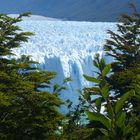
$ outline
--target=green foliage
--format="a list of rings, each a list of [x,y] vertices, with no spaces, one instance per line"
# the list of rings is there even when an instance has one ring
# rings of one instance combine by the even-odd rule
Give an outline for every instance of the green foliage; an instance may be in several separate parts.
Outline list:
[[[94,83],[94,86],[90,88],[85,88],[83,93],[81,94],[87,102],[90,109],[86,109],[86,113],[90,122],[91,127],[94,128],[93,139],[118,140],[140,140],[140,126],[139,128],[140,120],[140,113],[139,115],[140,107],[140,86],[139,88],[140,82],[139,72],[140,70],[140,49],[139,51],[140,43],[140,15],[137,11],[133,5],[134,12],[132,16],[124,14],[121,19],[121,23],[117,24],[118,30],[117,34],[111,31],[108,31],[111,37],[107,42],[105,46],[105,50],[107,55],[115,59],[115,62],[110,64],[106,64],[103,58],[99,60],[99,56],[98,54],[92,64],[98,69],[97,73],[97,77],[87,76],[89,75],[84,75],[85,79],[89,81]]]
[[[121,96],[121,98],[116,102],[115,109],[115,113],[117,113],[121,110],[122,110],[123,107],[126,101],[128,101],[128,99],[132,97],[133,95],[134,97],[134,91],[132,91],[134,90],[130,91]]]
[[[84,74],[85,75],[83,75],[85,79],[91,82],[99,83],[99,80],[95,78]]]
[[[50,80],[55,77],[56,73],[41,70],[36,67],[37,62],[31,60],[30,56],[22,56],[18,59],[14,59],[12,49],[20,47],[22,42],[27,42],[29,35],[33,34],[29,32],[23,32],[16,23],[22,21],[22,16],[27,16],[30,14],[26,13],[21,15],[16,18],[12,18],[4,14],[0,14],[0,139],[5,140],[38,140],[50,139],[51,140],[55,139],[56,131],[60,124],[63,117],[57,110],[62,103],[58,96],[56,92],[53,94],[46,91],[49,86],[50,88]]]
[[[140,14],[132,4],[131,7],[133,6],[133,11],[134,11],[132,16],[125,14],[123,14],[121,19],[120,20],[121,23],[117,24],[117,33],[115,33],[109,30],[108,32],[110,35],[110,39],[108,39],[105,46],[105,50],[108,56],[111,56],[114,60],[115,58],[115,62],[111,64],[112,66],[112,71],[113,73],[109,80],[111,81],[109,81],[112,86],[112,90],[114,90],[115,91],[117,95],[121,95],[126,92],[133,88],[133,82],[138,83],[140,82],[137,77],[137,74],[139,74],[140,66],[140,53],[139,49],[140,45]],[[136,80],[137,78],[137,82]]]
[[[115,140],[120,139],[125,140],[129,139],[131,140],[135,139],[139,139],[139,133],[137,133],[137,128],[135,125],[137,121],[137,116],[133,113],[131,112],[131,108],[126,108],[125,103],[130,101],[131,97],[135,97],[135,90],[132,89],[132,90],[126,93],[119,98],[116,99],[112,93],[111,94],[110,86],[108,82],[108,78],[111,78],[107,75],[111,69],[110,65],[106,64],[105,63],[102,58],[100,61],[98,54],[93,63],[94,65],[95,63],[98,69],[98,76],[95,78],[100,82],[98,83],[94,82],[94,87],[90,88],[86,88],[84,89],[84,93],[82,93],[83,98],[88,102],[88,106],[92,109],[90,111],[86,109],[86,113],[88,117],[88,118],[91,122],[92,128],[94,128],[93,139],[106,139]],[[85,94],[89,94],[88,96],[90,97],[86,98]],[[90,79],[89,80],[91,83]]]
[[[104,115],[100,113],[87,111],[86,113],[88,116],[89,120],[94,121],[98,121],[104,125],[107,129],[110,129],[111,125],[111,122],[109,118],[108,118]]]
[[[129,110],[130,114],[132,113],[137,116],[137,119],[140,120],[139,113],[140,109],[138,109],[140,105],[138,92],[139,92],[139,87],[137,90],[137,85],[140,85],[139,70],[140,72],[140,49],[139,51],[140,43],[140,14],[137,10],[133,4],[131,4],[131,8],[133,8],[133,12],[134,11],[132,15],[123,14],[121,20],[120,18],[121,23],[117,25],[118,29],[118,33],[115,33],[111,31],[109,31],[110,36],[111,34],[111,39],[107,40],[107,42],[105,46],[105,49],[107,53],[107,55],[112,56],[115,60],[115,62],[111,64],[112,66],[112,74],[108,80],[111,86],[111,90],[115,92],[116,99],[118,99],[118,97],[123,96],[123,98],[119,101],[122,102],[126,99],[125,106],[126,106],[127,110]],[[136,121],[136,126],[140,121]],[[119,109],[119,107],[115,110],[121,109],[121,105]],[[139,126],[137,129],[139,129],[138,131],[140,131],[140,130]],[[128,97],[130,100],[127,99]]]
[[[80,97],[79,98],[79,104],[75,105],[73,105],[73,103],[69,100],[67,100],[65,105],[67,106],[68,110],[68,112],[67,112],[65,120],[63,122],[63,126],[62,126],[63,128],[61,132],[61,134],[59,138],[59,140],[80,140],[78,139],[84,140],[88,140],[92,139],[90,137],[92,134],[93,130],[87,126],[86,127],[86,123],[83,123],[83,121],[87,121],[86,118],[86,116],[84,112],[85,105],[85,101]]]

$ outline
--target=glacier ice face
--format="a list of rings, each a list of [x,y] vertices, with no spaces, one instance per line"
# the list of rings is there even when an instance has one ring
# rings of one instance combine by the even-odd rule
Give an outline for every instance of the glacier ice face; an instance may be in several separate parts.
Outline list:
[[[51,71],[57,72],[57,77],[53,82],[61,85],[63,78],[71,76],[72,82],[67,83],[68,89],[61,95],[63,99],[69,98],[71,100],[76,103],[78,97],[76,91],[86,86],[91,86],[91,83],[87,82],[83,77],[83,74],[94,75],[93,71],[96,69],[92,66],[92,61],[94,58],[94,56],[97,52],[103,56],[103,44],[105,43],[105,39],[109,37],[106,33],[108,29],[115,31],[116,29],[115,23],[99,23],[101,22],[95,23],[90,22],[62,21],[52,21],[42,20],[38,21],[38,20],[33,21],[31,20],[27,21],[25,20],[19,24],[24,31],[30,31],[35,33],[35,36],[30,37],[29,42],[23,43],[21,48],[14,50],[18,58],[22,54],[31,55],[33,59],[39,62],[41,68]],[[107,57],[108,61],[110,61]]]

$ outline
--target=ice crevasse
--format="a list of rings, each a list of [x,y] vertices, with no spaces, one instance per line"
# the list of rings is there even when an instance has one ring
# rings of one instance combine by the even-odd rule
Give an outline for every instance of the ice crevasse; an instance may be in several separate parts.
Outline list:
[[[33,60],[39,61],[41,68],[51,71],[57,72],[57,75],[53,82],[61,85],[65,77],[71,77],[72,81],[67,83],[68,90],[64,91],[61,95],[61,99],[70,99],[76,104],[78,100],[77,90],[92,86],[92,83],[87,82],[84,78],[82,74],[86,74],[94,76],[94,72],[95,68],[93,67],[92,62],[96,53],[99,53],[103,58],[104,54],[103,47],[106,39],[110,37],[107,33],[108,28],[109,29],[115,32],[116,28],[116,23],[90,22],[63,21],[33,20],[25,20],[19,24],[24,31],[28,31],[36,33],[35,35],[30,37],[29,42],[21,44],[21,48],[13,50],[18,58],[21,54],[31,55]],[[106,61],[109,63],[111,60],[106,57]]]

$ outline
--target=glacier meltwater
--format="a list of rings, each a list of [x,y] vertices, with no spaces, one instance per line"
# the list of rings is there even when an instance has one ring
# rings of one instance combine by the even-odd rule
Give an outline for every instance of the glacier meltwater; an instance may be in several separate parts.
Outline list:
[[[61,96],[62,99],[71,99],[75,104],[78,100],[77,90],[82,89],[86,86],[91,86],[91,83],[87,82],[83,77],[83,74],[94,75],[94,71],[95,69],[92,64],[92,60],[93,60],[96,53],[99,53],[102,57],[104,53],[103,48],[106,39],[110,37],[107,33],[108,29],[115,31],[116,29],[116,23],[104,23],[84,22],[68,21],[64,21],[50,20],[52,21],[44,20],[25,20],[19,24],[24,31],[29,31],[35,33],[35,36],[30,37],[29,42],[21,44],[22,48],[14,50],[18,58],[22,54],[26,54],[32,56],[32,59],[37,61],[40,63],[40,67],[47,70],[57,72],[57,76],[53,82],[57,84],[61,85],[65,77],[71,77],[72,81],[67,83],[68,90],[64,91]],[[110,61],[107,57],[108,61]]]

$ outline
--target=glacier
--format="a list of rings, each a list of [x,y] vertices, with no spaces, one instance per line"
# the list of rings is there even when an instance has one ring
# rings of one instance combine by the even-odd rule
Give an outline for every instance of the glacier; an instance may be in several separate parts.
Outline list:
[[[20,49],[13,49],[18,58],[21,54],[24,54],[32,56],[32,59],[39,62],[41,68],[47,70],[52,71],[57,73],[56,78],[52,82],[56,84],[62,85],[64,77],[71,77],[72,81],[67,83],[68,90],[64,91],[61,95],[61,98],[65,100],[68,99],[72,100],[76,104],[78,101],[78,94],[77,90],[81,90],[85,87],[92,86],[92,84],[88,82],[83,78],[83,74],[87,74],[95,77],[94,72],[95,69],[92,64],[95,54],[98,53],[104,58],[103,44],[104,46],[105,40],[110,37],[107,33],[108,29],[116,31],[116,23],[98,22],[82,22],[74,21],[42,20],[25,20],[18,24],[24,31],[29,31],[35,33],[35,35],[30,37],[28,43],[22,43]],[[112,60],[106,56],[105,58],[108,63]]]

